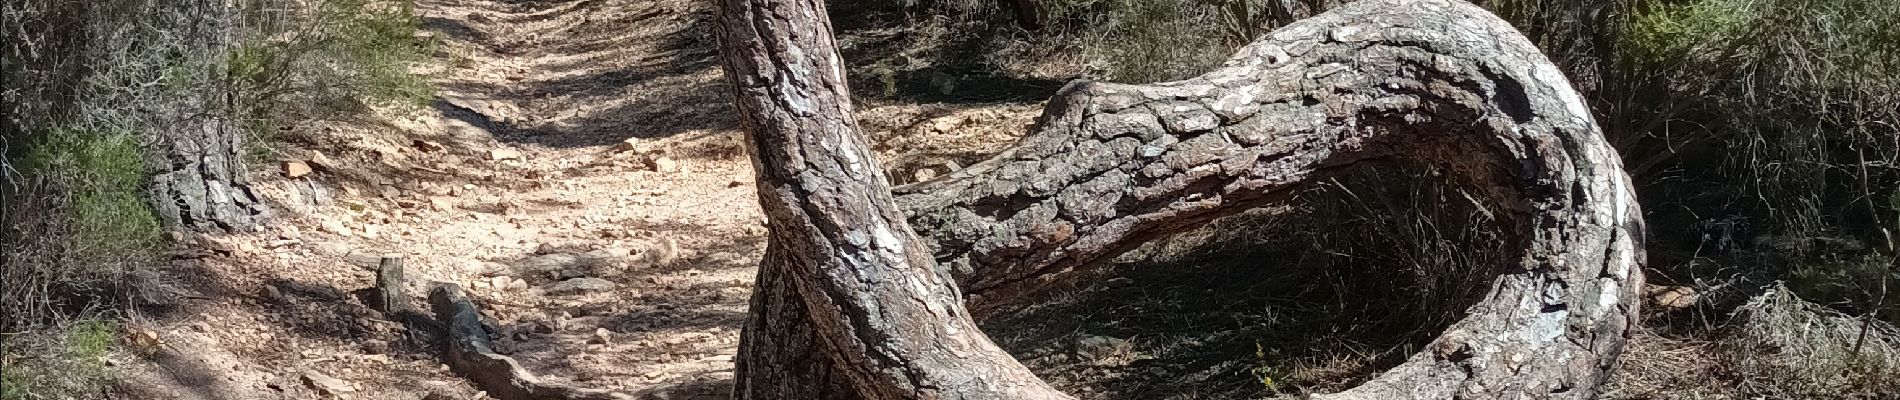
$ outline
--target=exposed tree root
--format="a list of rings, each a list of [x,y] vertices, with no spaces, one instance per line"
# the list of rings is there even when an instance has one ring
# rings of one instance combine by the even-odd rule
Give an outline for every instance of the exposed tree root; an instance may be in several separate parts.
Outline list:
[[[634,396],[604,390],[583,388],[544,381],[525,369],[514,359],[494,352],[486,330],[480,321],[480,311],[457,284],[439,283],[431,289],[429,300],[438,320],[445,325],[446,339],[444,360],[453,371],[469,379],[492,396],[501,400],[632,400]]]
[[[445,337],[443,360],[454,372],[469,379],[492,397],[502,400],[633,400],[634,396],[626,394],[544,381],[510,357],[495,353],[488,337],[488,331],[481,321],[480,309],[468,298],[458,284],[441,282],[434,283],[429,295],[430,308],[436,316],[433,320],[411,308],[404,263],[400,257],[385,256],[380,259],[376,282],[377,309],[411,327],[411,331],[440,331]]]

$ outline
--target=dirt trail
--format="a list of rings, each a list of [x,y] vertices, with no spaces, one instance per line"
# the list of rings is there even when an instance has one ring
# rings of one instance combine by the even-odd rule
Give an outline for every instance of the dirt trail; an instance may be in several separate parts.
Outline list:
[[[117,360],[127,372],[120,399],[351,399],[487,398],[440,363],[432,346],[366,306],[377,256],[402,255],[419,294],[430,281],[459,283],[484,309],[502,351],[545,378],[653,398],[720,399],[730,386],[733,356],[764,234],[753,181],[710,37],[710,5],[687,0],[419,0],[417,11],[427,31],[441,42],[439,63],[424,71],[436,81],[439,95],[425,110],[378,112],[376,124],[340,123],[301,127],[280,149],[279,160],[306,162],[316,169],[310,176],[288,177],[276,169],[256,173],[260,194],[280,204],[274,223],[258,233],[179,238],[198,248],[178,257],[163,286],[183,288],[126,329],[136,351]],[[901,182],[940,174],[1011,142],[1038,109],[1032,104],[950,104],[864,103],[860,119]]]
[[[195,295],[131,331],[158,339],[149,363],[132,362],[127,396],[141,398],[420,398],[428,392],[469,399],[476,389],[445,371],[427,347],[404,338],[399,327],[366,308],[358,292],[371,286],[374,274],[360,265],[385,252],[405,256],[412,279],[460,283],[483,305],[497,330],[500,350],[546,378],[638,394],[669,393],[672,398],[698,398],[724,392],[762,235],[749,168],[735,133],[703,23],[707,13],[686,2],[599,0],[532,2],[429,0],[417,4],[426,26],[440,37],[446,56],[436,72],[440,96],[425,113],[389,118],[390,128],[327,127],[301,148],[286,150],[286,159],[308,160],[318,171],[309,177],[266,177],[261,192],[285,205],[277,223],[260,233],[201,239],[212,251],[178,263]]]

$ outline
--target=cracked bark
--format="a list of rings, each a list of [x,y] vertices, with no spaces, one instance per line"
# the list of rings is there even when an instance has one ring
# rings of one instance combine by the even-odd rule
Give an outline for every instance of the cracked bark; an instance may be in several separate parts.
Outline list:
[[[771,223],[770,243],[739,356],[737,382],[740,398],[982,398],[1039,399],[1068,397],[1051,389],[976,331],[962,296],[979,312],[1154,238],[1287,197],[1295,185],[1383,158],[1434,164],[1500,210],[1497,226],[1517,251],[1497,261],[1507,268],[1468,315],[1408,361],[1358,387],[1318,399],[1593,398],[1633,327],[1641,277],[1643,225],[1626,174],[1570,82],[1519,33],[1491,14],[1464,2],[1441,0],[1363,0],[1290,25],[1244,48],[1222,67],[1194,79],[1145,86],[1077,82],[1065,87],[1051,101],[1033,132],[1014,148],[960,172],[891,191],[855,125],[822,4],[814,1],[722,0],[719,25],[722,52],[751,138],[763,206]]]
[[[210,116],[191,116],[173,123],[173,129],[163,133],[158,148],[162,158],[152,166],[156,169],[152,185],[154,207],[169,226],[202,231],[236,232],[251,229],[267,215],[268,207],[252,192],[243,161],[243,133],[229,125],[230,121]]]
[[[268,215],[269,207],[252,191],[245,166],[246,134],[229,115],[234,108],[229,97],[231,91],[208,88],[187,93],[174,103],[157,105],[161,129],[155,133],[155,159],[150,164],[154,170],[150,196],[158,215],[171,227],[203,231],[248,231]],[[180,2],[174,6],[189,9],[178,12],[177,31],[186,32],[195,39],[191,45],[198,54],[224,54],[231,42],[231,6],[214,2]],[[221,76],[208,76],[208,85],[220,85],[224,82]]]

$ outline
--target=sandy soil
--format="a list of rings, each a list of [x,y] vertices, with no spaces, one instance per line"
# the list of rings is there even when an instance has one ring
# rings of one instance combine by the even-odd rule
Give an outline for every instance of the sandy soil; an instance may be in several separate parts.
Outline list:
[[[435,76],[439,97],[425,110],[384,110],[370,123],[336,123],[299,127],[276,161],[306,162],[315,172],[293,178],[276,168],[258,172],[259,192],[280,204],[275,221],[258,233],[180,238],[198,248],[179,255],[171,274],[182,294],[127,327],[137,353],[114,361],[128,371],[121,398],[180,399],[475,399],[487,397],[440,363],[431,344],[366,306],[378,256],[402,256],[418,294],[428,281],[453,282],[469,289],[493,323],[500,350],[546,378],[654,398],[721,398],[731,380],[732,359],[763,238],[753,179],[710,40],[710,5],[682,0],[587,0],[557,1],[424,0],[417,5],[427,30],[443,44],[439,64],[418,72]],[[885,104],[864,104],[862,118],[901,183],[939,174],[1009,143],[1039,108],[1028,104]]]

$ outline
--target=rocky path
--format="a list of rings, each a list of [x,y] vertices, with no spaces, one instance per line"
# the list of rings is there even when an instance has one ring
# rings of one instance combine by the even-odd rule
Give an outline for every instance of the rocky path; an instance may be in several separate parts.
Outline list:
[[[147,362],[129,361],[128,397],[141,398],[486,398],[440,364],[428,346],[407,338],[399,326],[367,308],[360,292],[374,284],[368,265],[384,254],[404,257],[414,280],[459,283],[485,308],[501,351],[547,379],[650,397],[705,398],[724,393],[763,232],[747,163],[726,108],[701,5],[686,2],[613,0],[539,1],[423,0],[417,6],[427,29],[441,41],[442,61],[432,72],[441,91],[429,110],[388,117],[391,127],[329,126],[282,153],[285,162],[299,165],[262,178],[264,195],[285,204],[276,225],[254,234],[192,238],[208,250],[177,262],[191,295],[171,306],[175,311],[128,328],[130,337],[152,337]]]
[[[416,5],[427,35],[438,41],[438,63],[421,71],[436,82],[439,95],[422,110],[381,110],[370,123],[331,123],[299,127],[274,156],[280,166],[256,173],[260,194],[280,204],[276,222],[259,233],[177,238],[192,246],[150,285],[153,310],[125,327],[133,351],[114,360],[127,372],[120,399],[491,399],[441,363],[435,347],[368,307],[376,260],[384,256],[403,256],[415,293],[426,293],[429,282],[457,282],[484,308],[500,351],[548,380],[651,398],[717,399],[728,390],[737,340],[764,234],[751,172],[710,41],[710,4],[685,0],[419,0]],[[860,119],[898,180],[909,181],[940,174],[1009,143],[1039,108],[1033,104],[924,104],[862,103]]]

